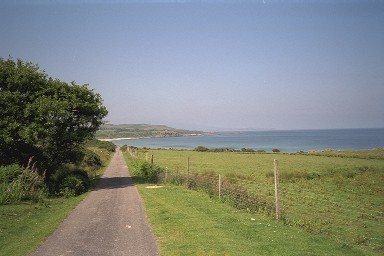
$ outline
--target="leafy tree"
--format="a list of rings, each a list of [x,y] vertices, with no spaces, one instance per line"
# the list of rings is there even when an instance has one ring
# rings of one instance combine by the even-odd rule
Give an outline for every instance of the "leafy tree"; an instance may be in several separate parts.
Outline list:
[[[98,128],[102,123],[102,119],[107,115],[107,109],[103,106],[101,96],[90,89],[86,85],[68,84],[59,80],[49,77],[44,71],[40,71],[37,65],[19,60],[15,61],[10,58],[6,60],[0,58],[0,165],[15,163],[25,164],[31,156],[40,168],[46,169],[48,176],[54,168],[63,163],[79,160],[82,156],[80,152],[85,141],[91,139]]]

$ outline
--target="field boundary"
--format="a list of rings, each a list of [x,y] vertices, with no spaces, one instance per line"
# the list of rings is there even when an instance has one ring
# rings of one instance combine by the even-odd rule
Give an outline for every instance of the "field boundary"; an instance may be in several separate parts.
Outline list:
[[[356,246],[380,253],[384,252],[384,239],[383,235],[374,230],[374,226],[384,224],[384,214],[382,206],[369,204],[368,202],[354,202],[350,200],[356,195],[352,190],[344,201],[331,193],[320,193],[316,190],[316,186],[321,185],[321,179],[314,175],[303,178],[315,186],[312,188],[305,188],[303,184],[293,184],[296,186],[290,186],[287,181],[290,177],[281,177],[280,194],[281,213],[280,221],[287,225],[298,227],[315,234],[320,234],[337,242],[344,246]],[[183,186],[188,189],[203,191],[211,197],[231,205],[236,208],[250,212],[257,212],[272,218],[276,217],[275,185],[272,171],[268,180],[252,180],[249,176],[235,175],[221,175],[219,170],[215,172],[193,171],[189,168],[190,162],[194,160],[187,158],[185,162],[185,168],[178,170],[172,170],[168,168],[160,168],[157,179],[157,184],[174,184]],[[154,155],[140,154],[140,158],[154,165]],[[127,149],[131,156],[136,159],[139,155],[137,149]],[[271,162],[271,170],[275,164]],[[305,193],[301,193],[301,189],[305,189]]]

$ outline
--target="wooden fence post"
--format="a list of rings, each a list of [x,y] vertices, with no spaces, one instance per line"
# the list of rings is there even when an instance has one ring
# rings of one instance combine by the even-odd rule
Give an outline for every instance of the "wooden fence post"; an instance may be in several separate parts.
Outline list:
[[[154,157],[152,153],[151,158],[151,165],[153,165],[154,161]]]
[[[221,176],[219,173],[219,199],[221,199]]]
[[[188,156],[187,161],[187,185],[189,181],[190,167],[190,159]]]
[[[278,162],[275,158],[274,163],[274,173],[275,189],[276,207],[276,219],[279,220],[281,216],[280,205],[279,185],[278,172]]]

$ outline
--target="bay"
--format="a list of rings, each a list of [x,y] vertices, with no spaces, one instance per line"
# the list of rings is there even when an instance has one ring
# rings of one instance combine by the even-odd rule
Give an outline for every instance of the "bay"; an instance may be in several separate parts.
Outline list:
[[[210,135],[198,136],[171,137],[122,140],[112,141],[119,146],[126,145],[139,147],[158,148],[193,149],[198,146],[203,146],[209,148],[228,148],[238,150],[242,148],[251,148],[257,150],[263,150],[270,151],[275,148],[283,152],[293,152],[330,149],[339,150],[352,150],[376,148],[384,148],[384,128],[379,128],[375,129],[343,129],[321,130],[285,130],[256,131],[236,132],[217,132]]]

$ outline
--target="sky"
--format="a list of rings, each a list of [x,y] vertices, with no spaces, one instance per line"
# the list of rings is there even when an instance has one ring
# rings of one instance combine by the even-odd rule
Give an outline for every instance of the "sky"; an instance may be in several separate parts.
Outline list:
[[[178,128],[208,130],[233,129],[280,129],[384,128],[384,1],[326,0],[322,1],[244,0],[201,0],[197,1],[177,0],[132,1],[126,0],[84,0],[80,1],[70,0],[0,0],[0,57],[4,59],[9,57],[35,63],[51,77],[67,82],[75,81],[79,84],[88,84],[90,88],[101,95],[109,112],[105,120],[113,124],[134,123],[163,124]]]

